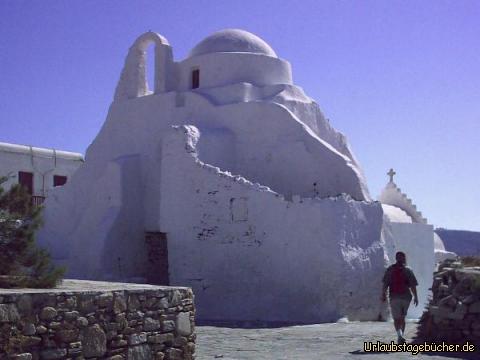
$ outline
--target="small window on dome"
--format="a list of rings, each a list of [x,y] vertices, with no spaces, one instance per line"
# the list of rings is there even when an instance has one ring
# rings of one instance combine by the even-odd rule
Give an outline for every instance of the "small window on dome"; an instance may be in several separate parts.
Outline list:
[[[192,72],[192,79],[191,77],[192,85],[192,89],[194,89],[199,88],[200,82],[200,73],[199,69],[194,69]]]

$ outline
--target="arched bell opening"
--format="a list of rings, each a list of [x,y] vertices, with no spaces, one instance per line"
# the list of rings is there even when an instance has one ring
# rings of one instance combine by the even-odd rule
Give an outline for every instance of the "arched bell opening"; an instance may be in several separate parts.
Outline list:
[[[140,36],[134,43],[129,50],[117,89],[115,95],[115,100],[124,99],[129,99],[166,91],[167,87],[167,79],[170,69],[170,65],[173,61],[171,48],[165,37],[153,32],[147,32]]]

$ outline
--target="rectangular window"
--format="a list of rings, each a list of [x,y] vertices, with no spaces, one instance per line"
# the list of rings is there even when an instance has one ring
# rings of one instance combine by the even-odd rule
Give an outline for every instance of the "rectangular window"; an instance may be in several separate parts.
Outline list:
[[[18,174],[18,181],[20,185],[27,189],[28,193],[32,195],[33,193],[33,173],[20,171]]]
[[[199,88],[200,82],[200,73],[199,69],[196,69],[192,71],[192,89],[194,89]]]
[[[67,178],[66,176],[54,175],[53,181],[53,185],[54,187],[58,186],[62,186],[67,182]]]

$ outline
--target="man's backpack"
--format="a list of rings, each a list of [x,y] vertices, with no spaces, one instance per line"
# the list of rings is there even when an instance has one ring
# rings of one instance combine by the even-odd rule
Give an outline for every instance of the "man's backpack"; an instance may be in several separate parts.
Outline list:
[[[391,277],[390,292],[393,294],[402,294],[408,291],[408,279],[405,273],[405,269],[402,266],[394,265],[392,270]]]

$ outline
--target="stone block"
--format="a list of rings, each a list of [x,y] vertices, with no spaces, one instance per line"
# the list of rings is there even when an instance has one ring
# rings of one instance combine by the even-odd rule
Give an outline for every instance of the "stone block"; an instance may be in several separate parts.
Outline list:
[[[9,322],[15,322],[19,320],[20,318],[16,305],[12,303],[13,304],[8,303],[10,304],[0,304],[0,323]]]
[[[158,299],[154,297],[151,297],[147,299],[145,303],[145,307],[148,309],[154,308],[158,301]]]
[[[113,306],[113,310],[115,314],[119,314],[125,312],[127,308],[127,307],[124,295],[120,293],[115,293],[114,295]]]
[[[456,320],[460,320],[464,318],[467,312],[467,306],[463,304],[459,303],[455,309],[455,311],[451,313],[448,314],[448,318],[451,319]]]
[[[431,306],[429,310],[435,321],[435,319],[438,319],[447,318],[448,316],[452,311],[450,308],[444,307],[435,306]]]
[[[187,354],[193,355],[195,352],[195,343],[193,342],[188,342],[184,349],[186,355]]]
[[[165,332],[172,332],[175,330],[176,326],[174,321],[172,320],[166,320],[162,322],[162,331]]]
[[[95,318],[95,314],[89,314],[91,315],[86,315],[87,320],[89,325],[93,325],[97,323],[97,319]]]
[[[112,331],[108,331],[106,334],[106,337],[108,341],[112,340],[113,339],[117,336],[117,332],[113,330]]]
[[[172,342],[173,347],[179,348],[183,348],[186,344],[187,346],[188,341],[186,337],[179,336],[179,337],[174,338],[173,344]]]
[[[142,344],[147,342],[147,334],[143,332],[143,333],[136,334],[132,334],[128,337],[128,341],[129,345],[135,345]]]
[[[165,298],[161,298],[157,303],[157,308],[162,309],[167,309],[169,307],[169,303],[168,298],[164,297]]]
[[[168,293],[169,307],[173,307],[181,304],[182,297],[180,291],[178,290],[173,290]]]
[[[115,315],[115,321],[116,323],[120,323],[126,320],[126,314],[124,313],[120,313]]]
[[[108,352],[108,356],[110,356],[121,355],[125,360],[127,353],[128,350],[125,348],[116,348],[114,349],[110,349]]]
[[[144,317],[144,313],[140,311],[132,311],[127,314],[127,319],[130,320],[138,320],[143,318]]]
[[[40,352],[40,358],[43,360],[50,360],[61,359],[67,355],[67,350],[65,349],[47,349],[49,350],[44,350]]]
[[[457,305],[457,299],[452,295],[450,295],[443,298],[438,302],[439,307],[440,306],[445,306],[453,308]]]
[[[78,317],[76,321],[76,325],[80,328],[84,328],[88,326],[89,322],[88,321],[85,317]]]
[[[71,330],[62,329],[58,331],[57,331],[55,335],[56,340],[62,342],[67,343],[74,342],[78,340],[79,331],[75,329]]]
[[[70,343],[69,346],[70,349],[81,349],[82,347],[82,342],[72,342],[74,343]]]
[[[152,350],[153,353],[160,352],[164,352],[167,347],[167,345],[165,344],[150,344],[150,346]],[[171,347],[171,344],[170,345]]]
[[[120,325],[115,322],[109,322],[104,324],[106,330],[109,331],[118,331],[120,327],[118,326]]]
[[[475,295],[471,294],[467,296],[466,296],[461,299],[462,303],[469,305],[473,303],[477,300],[477,297]]]
[[[78,310],[83,314],[88,314],[94,312],[97,308],[95,304],[95,296],[91,294],[83,294],[78,296],[77,301]]]
[[[25,323],[23,327],[23,334],[28,336],[35,335],[36,333],[36,328],[34,324],[32,323]]]
[[[127,360],[152,360],[152,353],[150,348],[147,343],[142,345],[134,346],[133,346],[128,349],[127,358]]]
[[[166,356],[166,360],[183,360],[183,351],[179,349],[174,348],[170,348],[165,351]]]
[[[82,348],[72,348],[67,350],[69,356],[78,356],[82,354]]]
[[[19,297],[19,298],[17,302],[17,306],[19,313],[23,316],[27,316],[32,314],[33,308],[33,300],[31,295],[29,294],[24,294]]]
[[[152,335],[148,337],[148,341],[149,343],[158,344],[171,344],[174,340],[174,335],[171,333],[166,333],[164,334],[158,334]]]
[[[83,331],[83,355],[86,357],[96,357],[103,356],[106,352],[106,336],[104,332],[99,325],[94,325],[87,328]]]
[[[34,309],[35,308],[51,307],[55,308],[56,306],[56,298],[55,294],[43,293],[39,293],[41,294],[33,294],[32,297]]]
[[[53,337],[46,334],[42,336],[42,349],[55,348],[57,345]]]
[[[110,344],[112,348],[126,347],[128,344],[127,340],[121,339],[114,339],[116,340],[112,340]]]
[[[72,321],[76,320],[79,316],[80,315],[78,311],[68,311],[64,313],[64,319],[67,321]]]
[[[12,357],[11,359],[14,360],[32,360],[33,357],[31,353],[21,353],[23,354],[18,354]]]
[[[53,330],[57,330],[61,328],[61,323],[57,321],[53,321],[51,322],[46,326],[50,329]]]
[[[140,302],[137,295],[131,294],[128,297],[128,310],[131,311],[135,311],[140,308]]]
[[[154,358],[154,360],[164,360],[165,356],[166,355],[162,352],[156,352]]]
[[[113,294],[109,293],[105,293],[100,295],[97,300],[98,306],[105,308],[109,308],[112,307],[113,303]]]
[[[186,312],[181,312],[177,314],[176,321],[176,330],[179,335],[185,336],[189,336],[192,332],[192,328],[190,320],[190,313]]]
[[[124,360],[125,358],[121,355],[114,355],[105,359],[109,360]]]
[[[51,307],[45,307],[41,310],[40,315],[40,319],[46,321],[50,321],[54,319],[57,315],[57,311],[55,308]]]
[[[18,339],[20,344],[22,348],[29,349],[27,348],[33,347],[38,345],[42,342],[42,338],[37,336],[19,336]]]
[[[147,331],[154,331],[160,329],[161,327],[160,321],[147,317],[144,321],[144,330]]]
[[[131,327],[127,327],[123,330],[123,334],[128,335],[134,334],[135,333],[135,329]]]

